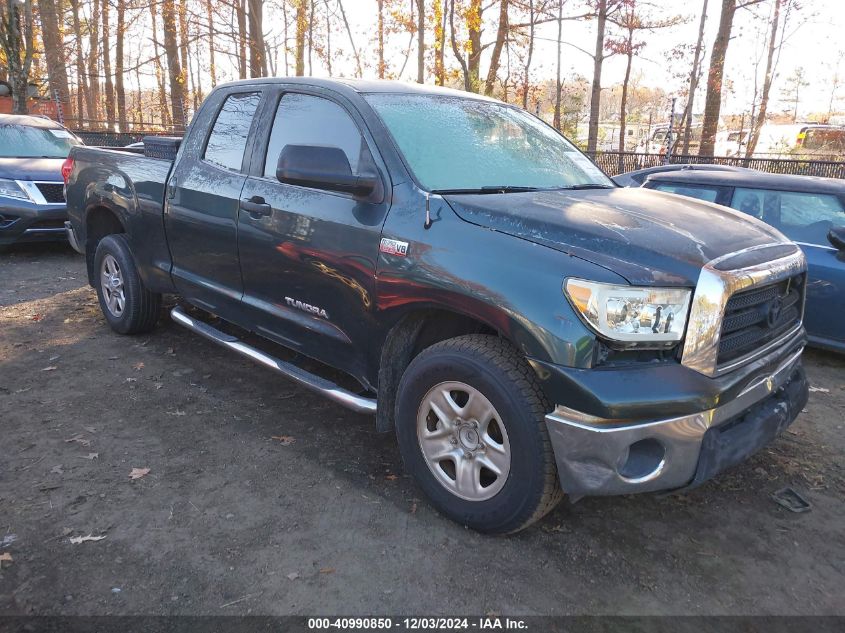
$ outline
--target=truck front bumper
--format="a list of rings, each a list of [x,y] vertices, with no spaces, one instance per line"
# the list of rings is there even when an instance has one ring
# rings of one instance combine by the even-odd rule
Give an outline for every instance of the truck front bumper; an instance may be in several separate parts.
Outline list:
[[[808,397],[808,383],[800,360],[803,348],[799,348],[770,370],[757,377],[735,397],[711,409],[670,418],[639,421],[603,419],[558,405],[546,418],[562,489],[574,499],[584,496],[625,494],[697,486],[728,467],[742,461],[770,442],[794,420],[806,404]]]

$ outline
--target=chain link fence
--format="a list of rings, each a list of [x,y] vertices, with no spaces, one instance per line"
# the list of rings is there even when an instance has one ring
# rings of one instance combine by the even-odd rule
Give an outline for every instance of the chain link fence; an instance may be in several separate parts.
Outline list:
[[[702,157],[690,155],[672,155],[668,162],[674,164],[713,164],[744,167],[770,173],[816,176],[845,179],[845,162],[836,160],[726,157]],[[662,165],[665,161],[662,155],[627,152],[594,152],[588,154],[608,175],[615,175],[640,169]]]

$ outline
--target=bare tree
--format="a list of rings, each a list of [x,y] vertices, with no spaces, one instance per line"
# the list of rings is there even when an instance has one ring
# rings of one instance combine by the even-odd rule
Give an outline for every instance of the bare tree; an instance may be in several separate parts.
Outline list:
[[[124,0],[117,0],[117,21],[115,39],[115,91],[117,110],[117,118],[120,131],[125,132],[127,128],[126,97],[124,79],[124,72],[125,54],[124,50],[126,26],[126,8],[127,2]]]
[[[751,122],[751,129],[746,149],[746,157],[751,157],[755,152],[763,126],[766,121],[770,93],[776,69],[785,37],[788,19],[790,14],[797,6],[793,0],[773,0],[770,22],[770,27],[766,59],[766,65],[759,107]]]
[[[597,148],[601,95],[601,79],[604,60],[610,55],[605,52],[605,40],[608,17],[612,16],[621,7],[623,0],[589,0],[594,11],[593,16],[597,22],[595,46],[592,56],[594,62],[593,69],[593,78],[591,88],[590,111],[588,126],[587,152],[594,152]]]
[[[112,132],[115,128],[116,117],[115,114],[115,95],[111,62],[111,57],[110,34],[111,29],[110,20],[110,0],[102,0],[102,54],[105,85],[105,105],[107,124],[108,129]]]
[[[692,120],[694,112],[694,100],[701,74],[701,65],[703,49],[703,43],[705,28],[708,0],[703,0],[702,8],[700,17],[698,34],[694,51],[692,67],[688,87],[688,92],[686,104],[682,115],[681,124],[683,126],[681,155],[687,155],[689,151],[689,146],[691,135]]]
[[[180,63],[179,54],[176,8],[173,0],[162,0],[162,13],[165,53],[167,60],[170,88],[170,99],[171,115],[174,127],[184,130],[186,122],[184,109],[185,97],[185,77]]]
[[[64,115],[67,119],[74,119],[73,108],[70,97],[68,81],[67,62],[61,29],[62,17],[59,13],[62,5],[61,0],[39,0],[38,5],[41,27],[41,34],[44,46],[44,56],[46,61],[48,81],[51,99],[57,95],[63,105]]]
[[[6,60],[10,82],[12,86],[13,110],[15,114],[24,114],[28,113],[27,95],[30,73],[32,67],[35,51],[34,27],[33,9],[31,0],[24,0],[20,2],[13,0],[4,0],[0,5],[0,45]]]
[[[250,76],[254,78],[267,75],[266,62],[266,48],[263,30],[263,8],[264,0],[247,0],[249,11],[249,54]]]
[[[624,171],[623,154],[625,147],[628,92],[632,66],[634,57],[647,43],[643,40],[637,41],[636,36],[638,32],[652,32],[656,30],[678,25],[683,19],[679,16],[656,19],[648,15],[649,4],[635,0],[627,0],[617,16],[609,18],[621,30],[621,37],[609,39],[606,47],[613,52],[624,55],[626,59],[626,68],[621,90],[621,95],[619,111],[619,140],[618,144],[619,158],[619,172]]]
[[[731,37],[731,33],[736,10],[760,3],[763,0],[746,0],[742,2],[735,0],[722,0],[719,25],[714,43],[712,48],[705,101],[704,119],[702,125],[702,138],[698,156],[713,157],[715,142],[721,108],[725,60]]]

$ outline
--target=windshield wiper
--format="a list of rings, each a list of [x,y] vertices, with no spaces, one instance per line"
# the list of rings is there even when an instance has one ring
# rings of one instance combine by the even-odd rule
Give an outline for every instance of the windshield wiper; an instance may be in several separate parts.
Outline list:
[[[477,188],[453,189],[442,189],[432,190],[431,193],[438,194],[488,194],[509,193],[530,192],[544,190],[544,188],[529,186],[519,186],[505,185],[503,186],[485,186]]]
[[[582,184],[574,185],[563,187],[563,189],[570,190],[576,190],[599,189],[611,189],[616,188],[615,186],[597,183],[586,183]]]

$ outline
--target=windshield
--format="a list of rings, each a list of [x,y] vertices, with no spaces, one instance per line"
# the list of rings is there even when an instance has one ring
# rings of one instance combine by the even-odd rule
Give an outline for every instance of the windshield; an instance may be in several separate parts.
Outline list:
[[[80,143],[69,131],[59,128],[43,128],[18,125],[0,125],[0,157],[25,158],[41,157],[54,158],[67,158],[71,147]]]
[[[543,189],[577,187],[586,185],[615,186],[590,160],[550,127],[521,110],[498,103],[455,97],[395,94],[370,94],[365,97],[384,122],[409,167],[423,188],[434,191],[500,189]]]

